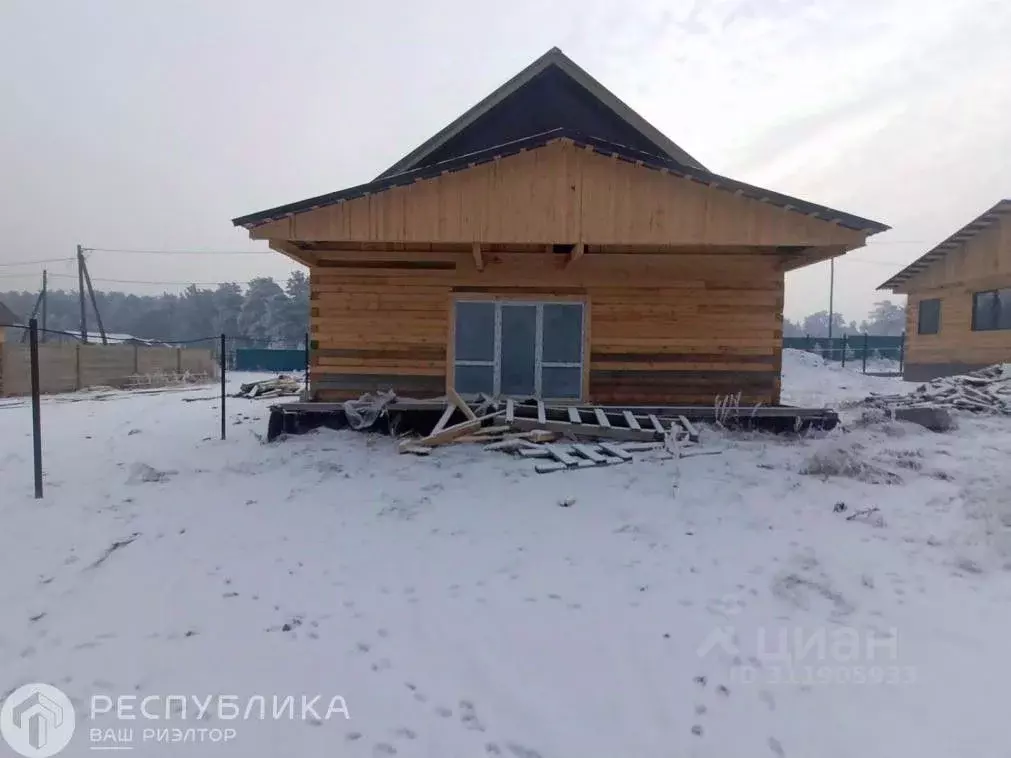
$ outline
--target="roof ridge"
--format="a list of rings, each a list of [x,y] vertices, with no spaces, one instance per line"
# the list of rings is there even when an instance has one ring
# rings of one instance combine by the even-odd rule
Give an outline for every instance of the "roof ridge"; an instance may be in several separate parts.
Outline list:
[[[419,163],[494,107],[516,92],[551,65],[555,66],[628,125],[649,141],[665,151],[666,156],[692,168],[705,170],[704,166],[651,124],[570,58],[556,45],[540,56],[379,175],[376,180],[385,178],[416,167]]]

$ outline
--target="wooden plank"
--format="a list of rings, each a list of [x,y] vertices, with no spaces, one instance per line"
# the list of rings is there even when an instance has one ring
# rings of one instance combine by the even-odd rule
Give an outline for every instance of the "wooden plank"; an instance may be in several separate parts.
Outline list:
[[[570,435],[576,437],[594,437],[625,441],[653,441],[657,440],[657,434],[650,430],[635,430],[618,427],[603,427],[586,424],[575,425],[567,422],[555,421],[548,421],[541,423],[535,419],[521,418],[516,418],[513,423],[513,428],[524,430],[532,430],[541,429],[565,435]]]
[[[496,425],[485,427],[480,430],[479,435],[486,436],[492,436],[502,434],[508,432],[511,428],[511,424],[503,424],[501,425]]]
[[[411,453],[416,455],[425,456],[429,455],[432,451],[432,447],[422,445],[412,442],[409,444],[402,444],[399,450],[402,453]]]
[[[456,410],[455,406],[451,403],[447,403],[445,410],[437,423],[430,433],[431,434],[435,434],[443,430]]]
[[[575,444],[571,446],[574,451],[587,459],[596,463],[602,463],[607,461],[607,456],[601,455],[597,450],[597,446],[585,444]]]
[[[622,412],[625,420],[629,428],[634,429],[640,429],[641,427],[638,421],[632,413],[631,411],[626,410]]]
[[[514,400],[510,398],[506,402],[506,412],[505,419],[507,423],[512,424],[515,416],[515,411]]]
[[[469,406],[452,387],[446,387],[446,394],[450,402],[458,408],[459,408],[469,420],[476,420],[478,417]]]
[[[653,414],[649,414],[648,417],[651,424],[656,432],[662,434],[664,433],[664,429],[657,416]]]
[[[553,457],[560,462],[568,466],[575,466],[578,461],[571,453],[571,449],[569,446],[554,444],[550,444],[546,446]]]
[[[548,473],[561,470],[564,470],[570,467],[556,461],[549,462],[541,463],[536,464],[534,468],[537,473]]]
[[[549,458],[553,455],[546,445],[539,445],[538,447],[526,448],[519,450],[519,454],[523,457],[528,458]]]
[[[593,411],[596,417],[597,422],[599,426],[606,427],[610,427],[611,425],[609,420],[603,410],[599,408],[594,408]]]
[[[582,423],[582,419],[580,414],[577,408],[573,406],[568,406],[568,413],[569,421],[574,424],[578,424]]]
[[[626,461],[632,460],[633,455],[617,445],[610,443],[602,442],[599,447],[616,457]]]
[[[537,418],[539,422],[543,424],[546,420],[545,413],[545,409],[543,401],[537,400]]]
[[[487,420],[499,417],[504,412],[500,411],[488,415],[465,421],[442,430],[437,434],[430,435],[417,441],[409,441],[405,445],[419,444],[425,446],[434,446],[447,443],[478,428]],[[405,443],[401,443],[401,452],[404,452]]]
[[[663,443],[657,442],[627,442],[621,444],[621,448],[629,452],[642,452],[660,449],[663,447]]]
[[[485,445],[483,449],[487,451],[493,451],[516,452],[526,448],[525,441],[513,438],[511,439],[505,439]]]
[[[697,442],[699,439],[699,431],[685,415],[678,415],[678,419],[681,425],[688,434],[688,438],[693,442]]]

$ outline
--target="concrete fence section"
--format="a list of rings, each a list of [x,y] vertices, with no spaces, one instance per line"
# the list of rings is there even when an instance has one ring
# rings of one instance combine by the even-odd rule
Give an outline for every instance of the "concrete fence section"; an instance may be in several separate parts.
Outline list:
[[[73,391],[96,386],[126,387],[136,383],[139,377],[180,374],[206,375],[210,380],[218,376],[217,358],[209,348],[194,348],[153,347],[138,345],[64,344],[39,344],[39,371],[41,393],[55,393]],[[26,395],[31,393],[29,347],[19,342],[4,341],[0,347],[0,396]]]

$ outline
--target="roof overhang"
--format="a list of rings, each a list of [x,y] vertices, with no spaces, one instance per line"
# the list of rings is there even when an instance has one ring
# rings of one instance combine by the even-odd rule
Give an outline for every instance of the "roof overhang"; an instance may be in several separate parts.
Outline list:
[[[562,128],[553,130],[431,165],[380,178],[368,183],[235,218],[231,223],[249,230],[283,218],[380,192],[458,171],[546,145],[566,138],[582,148],[653,170],[661,171],[715,188],[836,224],[848,229],[873,234],[889,230],[887,225],[725,177],[700,168],[691,167],[670,159],[601,140],[576,131]]]
[[[1011,199],[1002,199],[989,209],[977,217],[882,284],[876,289],[898,293],[914,277],[938,261],[942,260],[953,250],[957,248],[997,221],[1003,216],[1011,215]]]

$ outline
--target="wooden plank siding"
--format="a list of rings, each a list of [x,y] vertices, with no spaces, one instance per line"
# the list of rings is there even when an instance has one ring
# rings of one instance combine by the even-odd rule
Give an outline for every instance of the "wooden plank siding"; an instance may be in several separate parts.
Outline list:
[[[318,400],[353,398],[366,391],[394,389],[402,395],[431,396],[443,393],[452,370],[452,303],[458,298],[575,299],[586,303],[587,336],[583,401],[640,404],[711,403],[715,395],[741,392],[744,402],[778,403],[782,328],[783,274],[778,256],[754,254],[650,254],[618,255],[586,253],[573,263],[566,254],[547,252],[484,253],[482,271],[469,251],[409,253],[350,251],[317,251],[321,264],[310,269],[312,353],[311,389]],[[443,265],[423,268],[398,264],[422,260]]]
[[[451,243],[633,245],[780,246],[854,248],[863,244],[867,232],[845,228],[832,222],[715,187],[587,151],[562,138],[544,146],[459,171],[293,215],[252,228],[249,235],[255,239],[316,242]]]
[[[902,287],[908,294],[906,317],[906,374],[909,379],[918,380],[962,371],[1011,360],[1011,330],[972,331],[973,293],[1011,287],[1011,219],[1005,217],[960,245],[910,280]],[[940,327],[937,334],[918,334],[919,301],[934,298],[941,300]]]

